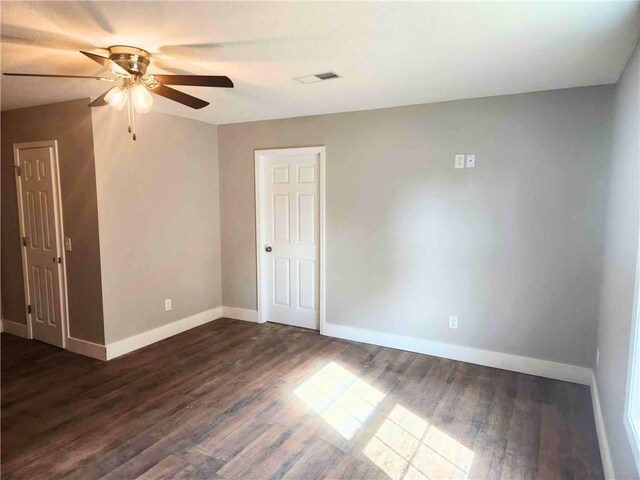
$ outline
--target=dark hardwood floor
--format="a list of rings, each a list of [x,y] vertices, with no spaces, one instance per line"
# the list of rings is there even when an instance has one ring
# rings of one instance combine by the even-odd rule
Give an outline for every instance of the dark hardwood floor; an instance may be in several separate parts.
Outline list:
[[[2,334],[1,353],[2,479],[63,478],[67,479],[268,478],[314,479],[321,478],[509,479],[558,478],[581,480],[603,477],[588,387],[421,355],[323,337],[314,332],[273,324],[257,324],[221,319],[107,363],[83,357],[34,341]]]

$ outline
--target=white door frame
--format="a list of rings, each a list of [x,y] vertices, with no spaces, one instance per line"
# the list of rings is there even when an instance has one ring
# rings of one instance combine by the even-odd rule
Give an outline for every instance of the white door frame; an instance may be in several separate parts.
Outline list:
[[[20,163],[19,158],[20,149],[39,148],[49,147],[52,152],[52,156],[54,216],[58,232],[58,256],[62,257],[62,262],[59,266],[59,282],[61,289],[61,310],[62,348],[67,349],[68,329],[68,305],[66,271],[66,261],[64,243],[64,227],[62,211],[58,154],[57,140],[20,143],[13,144],[15,173],[21,243],[21,248],[25,301],[27,305],[31,304],[30,295],[26,248],[22,243],[22,238],[26,236],[24,213],[24,206],[22,200],[22,187],[19,172]],[[27,310],[25,305],[25,310],[27,325],[27,337],[32,340],[33,336],[32,316]]]
[[[325,166],[326,148],[322,146],[310,147],[255,150],[255,195],[256,217],[256,250],[257,272],[257,299],[258,323],[267,322],[262,316],[262,282],[261,275],[262,265],[261,256],[264,236],[261,226],[261,218],[265,216],[261,202],[262,195],[261,186],[265,174],[264,165],[264,155],[279,155],[284,156],[306,154],[319,154],[319,176],[320,180],[319,191],[319,203],[320,207],[319,224],[319,286],[319,330],[322,335],[325,327],[325,254],[326,250],[325,229],[326,218],[325,189],[326,183]]]

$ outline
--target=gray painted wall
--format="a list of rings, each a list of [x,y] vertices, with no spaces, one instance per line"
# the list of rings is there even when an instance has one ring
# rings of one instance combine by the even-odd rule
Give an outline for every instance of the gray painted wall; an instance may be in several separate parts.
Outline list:
[[[609,189],[605,230],[606,234],[598,332],[598,345],[600,349],[600,365],[595,371],[611,454],[617,479],[639,478],[623,422],[629,354],[629,345],[632,332],[634,293],[636,274],[640,209],[640,49],[637,46],[616,87],[615,96]]]
[[[58,140],[58,146],[61,193],[65,236],[72,238],[73,251],[66,253],[67,286],[70,336],[100,344],[104,341],[97,201],[91,116],[88,98],[72,101],[2,112],[1,124],[1,208],[1,266],[2,314],[5,319],[25,324],[26,316],[15,176],[13,168],[13,144],[33,141]]]
[[[221,306],[220,237],[217,126],[159,113],[137,114],[138,140],[134,143],[127,134],[127,112],[104,108],[93,110],[93,119],[99,213],[105,328],[106,342],[110,343],[213,308]],[[173,309],[165,313],[164,301],[167,297],[172,299]]]
[[[609,143],[612,85],[469,100],[369,111],[219,126],[222,238],[222,293],[225,306],[256,309],[254,149],[323,145],[327,146],[327,321],[335,323],[590,367],[594,359]],[[455,153],[476,153],[478,166],[474,169],[454,170],[453,161]],[[459,316],[460,330],[449,330],[446,323],[450,314]]]

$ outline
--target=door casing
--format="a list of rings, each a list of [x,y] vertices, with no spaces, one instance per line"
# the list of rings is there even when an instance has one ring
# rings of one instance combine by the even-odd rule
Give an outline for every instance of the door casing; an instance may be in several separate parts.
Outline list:
[[[264,163],[264,155],[279,155],[284,156],[291,155],[318,154],[319,158],[319,286],[319,303],[318,307],[319,321],[319,333],[324,335],[325,315],[325,261],[326,243],[325,234],[326,212],[325,197],[326,177],[325,173],[326,167],[326,149],[323,145],[313,147],[306,147],[275,149],[267,149],[255,150],[255,191],[256,213],[256,247],[257,281],[257,300],[258,322],[263,324],[266,320],[262,316],[263,309],[262,304],[262,246],[265,242],[261,221],[264,216],[264,209],[262,203],[262,182],[265,174]]]
[[[58,153],[57,140],[19,143],[13,144],[16,186],[20,234],[21,238],[26,236],[26,231],[24,213],[24,207],[22,199],[22,182],[18,174],[20,165],[19,154],[20,150],[34,148],[49,148],[52,154],[54,216],[56,225],[59,249],[59,255],[62,259],[62,263],[58,267],[61,292],[61,312],[62,348],[66,349],[69,332],[68,323],[68,304],[66,270],[66,261],[64,243],[64,227],[61,197]],[[27,249],[21,243],[21,249],[23,273],[23,281],[25,300],[27,305],[31,304],[27,260]],[[33,340],[33,332],[32,317],[25,305],[25,310],[28,338]]]

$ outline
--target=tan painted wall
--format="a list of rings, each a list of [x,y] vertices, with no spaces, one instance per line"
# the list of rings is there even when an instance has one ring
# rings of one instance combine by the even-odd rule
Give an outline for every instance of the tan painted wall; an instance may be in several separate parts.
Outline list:
[[[159,113],[137,114],[138,142],[133,142],[127,132],[126,112],[104,107],[93,111],[93,121],[97,178],[106,341],[110,343],[222,305],[221,300],[221,274],[217,126]],[[173,310],[165,313],[164,302],[166,298],[172,298]]]
[[[219,126],[218,130],[221,183],[223,300],[226,306],[256,309],[254,149],[325,145],[327,149],[327,243],[327,322],[591,367],[594,360],[610,115],[613,86],[602,86],[497,97],[359,112]],[[455,153],[476,153],[476,169],[454,170],[453,163]],[[460,329],[448,329],[448,315],[459,316]]]
[[[13,168],[13,143],[50,140],[58,140],[62,202],[65,236],[72,238],[73,251],[66,254],[70,336],[98,343],[104,341],[97,203],[91,113],[87,105],[89,98],[73,101],[3,112],[1,119],[1,201],[2,205],[1,218],[1,285],[3,318],[20,323],[26,323],[15,178]]]

